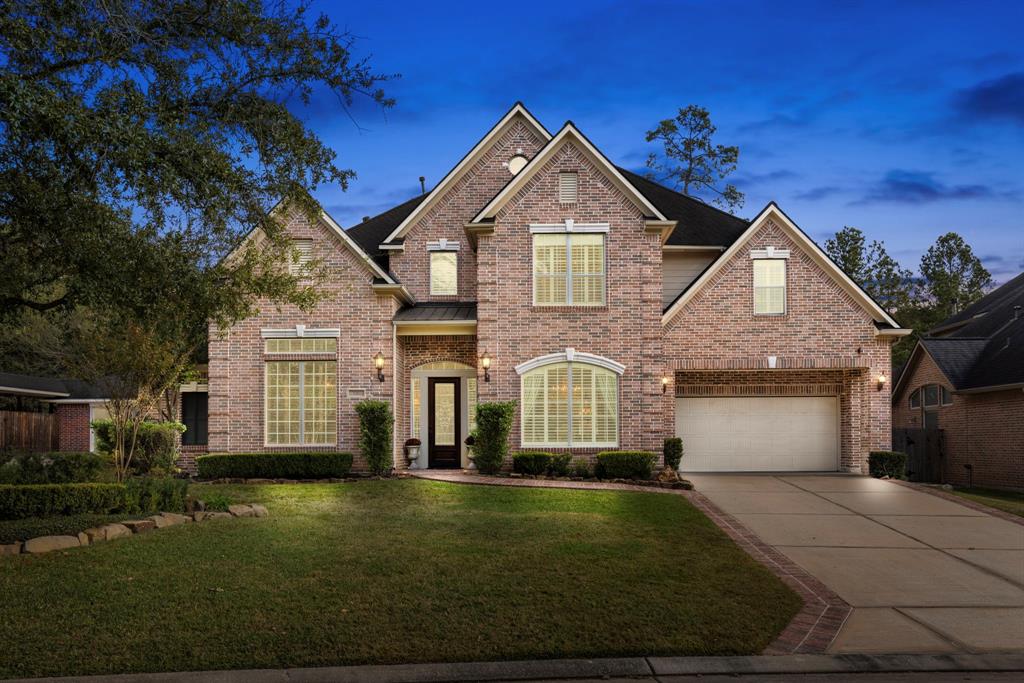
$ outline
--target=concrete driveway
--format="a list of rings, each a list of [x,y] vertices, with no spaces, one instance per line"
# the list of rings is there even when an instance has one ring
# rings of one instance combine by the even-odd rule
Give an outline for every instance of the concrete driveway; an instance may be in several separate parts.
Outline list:
[[[832,589],[855,609],[829,649],[835,653],[924,653],[1024,651],[1024,527],[944,499],[881,480],[852,475],[738,475],[696,474],[687,476],[702,494]]]

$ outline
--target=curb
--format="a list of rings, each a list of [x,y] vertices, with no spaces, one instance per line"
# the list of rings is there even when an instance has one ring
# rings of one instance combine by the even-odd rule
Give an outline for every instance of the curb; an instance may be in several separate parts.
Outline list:
[[[187,682],[212,683],[460,683],[470,681],[524,681],[544,679],[563,679],[672,676],[872,673],[971,672],[1024,672],[1024,654],[951,654],[947,655],[810,655],[711,657],[671,657],[541,660],[490,662],[352,666],[341,667],[128,674],[57,678],[12,679],[12,683],[64,683],[74,681],[93,683],[182,683]]]

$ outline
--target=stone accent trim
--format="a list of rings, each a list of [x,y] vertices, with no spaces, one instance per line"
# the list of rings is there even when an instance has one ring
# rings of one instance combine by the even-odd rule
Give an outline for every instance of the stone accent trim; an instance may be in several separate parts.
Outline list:
[[[602,490],[618,490],[682,495],[705,515],[745,552],[772,572],[798,594],[804,602],[804,606],[783,631],[764,651],[763,655],[824,654],[852,612],[852,607],[821,582],[773,547],[766,544],[743,524],[716,506],[699,492],[693,491],[606,482],[586,482],[518,479],[470,474],[463,471],[409,471],[409,475],[422,479],[466,484],[500,486]]]
[[[676,387],[676,397],[704,397],[733,396],[737,397],[764,396],[838,396],[842,393],[843,385],[839,384],[683,384]]]
[[[771,370],[798,369],[808,370],[823,369],[866,369],[870,367],[869,360],[862,357],[776,357],[775,366],[770,368],[768,356],[750,357],[696,358],[671,359],[668,366],[674,370]]]

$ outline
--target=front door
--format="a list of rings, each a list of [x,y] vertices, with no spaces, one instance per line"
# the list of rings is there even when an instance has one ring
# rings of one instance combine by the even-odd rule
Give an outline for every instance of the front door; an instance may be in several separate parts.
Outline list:
[[[429,378],[428,383],[428,468],[460,468],[461,462],[459,437],[461,433],[460,424],[460,395],[459,390],[460,378]]]

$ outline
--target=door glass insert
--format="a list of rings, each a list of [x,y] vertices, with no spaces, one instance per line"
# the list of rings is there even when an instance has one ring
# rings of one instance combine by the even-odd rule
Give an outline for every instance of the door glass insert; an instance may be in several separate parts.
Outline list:
[[[436,383],[434,387],[434,413],[434,444],[440,446],[454,446],[456,441],[455,428],[455,383]]]

